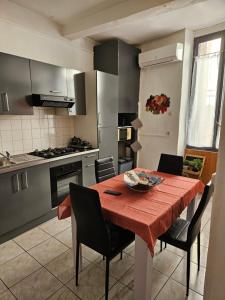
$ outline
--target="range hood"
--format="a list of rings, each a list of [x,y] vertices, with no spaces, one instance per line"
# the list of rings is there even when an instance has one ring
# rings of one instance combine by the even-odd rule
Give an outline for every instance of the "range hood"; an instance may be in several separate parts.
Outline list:
[[[76,99],[67,97],[62,96],[44,95],[36,94],[32,94],[32,105],[35,106],[49,107],[66,108],[71,108],[74,104]]]

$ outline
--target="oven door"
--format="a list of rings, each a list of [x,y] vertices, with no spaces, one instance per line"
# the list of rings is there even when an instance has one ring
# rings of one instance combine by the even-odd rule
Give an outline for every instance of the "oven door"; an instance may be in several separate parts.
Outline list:
[[[60,174],[51,176],[51,181],[52,201],[52,208],[53,208],[59,205],[65,198],[69,193],[69,185],[71,182],[77,184],[82,185],[82,168],[80,168],[70,173],[64,174]]]

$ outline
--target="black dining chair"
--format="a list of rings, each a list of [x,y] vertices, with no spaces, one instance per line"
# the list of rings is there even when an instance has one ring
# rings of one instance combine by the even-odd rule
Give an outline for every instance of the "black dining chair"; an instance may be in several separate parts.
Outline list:
[[[116,176],[113,157],[107,157],[101,159],[95,160],[95,168],[96,182],[98,183]]]
[[[200,238],[201,220],[202,216],[211,197],[214,189],[214,184],[210,183],[205,186],[203,194],[197,209],[192,218],[190,222],[184,219],[178,218],[175,222],[169,229],[166,233],[159,237],[159,240],[162,241],[187,252],[187,272],[186,277],[187,287],[186,294],[188,297],[189,291],[190,267],[190,262],[191,248],[197,236],[197,245],[198,267],[198,272],[200,269]]]
[[[76,285],[78,285],[79,259],[79,254],[80,244],[83,244],[103,255],[106,259],[105,288],[105,299],[108,300],[109,274],[109,265],[110,261],[129,245],[133,241],[135,237],[134,233],[112,224],[104,220],[103,216],[98,192],[92,189],[74,184],[75,183],[70,183],[70,193],[73,211],[75,216],[77,227],[76,261]]]
[[[159,172],[168,173],[173,175],[182,176],[183,170],[183,158],[182,156],[167,154],[162,153],[160,157],[160,159],[157,171]],[[161,240],[160,245],[161,251],[163,246]],[[165,249],[166,247],[166,242],[165,244]]]
[[[157,171],[171,174],[175,175],[182,176],[183,168],[183,158],[182,156],[167,154],[162,153],[160,157],[160,159]]]

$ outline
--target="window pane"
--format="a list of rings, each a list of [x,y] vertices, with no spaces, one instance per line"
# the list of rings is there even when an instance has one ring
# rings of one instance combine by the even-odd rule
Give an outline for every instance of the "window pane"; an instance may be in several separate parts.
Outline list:
[[[220,58],[220,53],[219,53],[221,45],[221,39],[216,39],[210,41],[199,44],[199,52],[202,54],[195,58],[193,76],[193,84],[191,96],[191,111],[189,123],[188,134],[188,145],[198,147],[213,147],[214,130],[214,126],[216,106],[217,87],[218,83],[218,77]]]

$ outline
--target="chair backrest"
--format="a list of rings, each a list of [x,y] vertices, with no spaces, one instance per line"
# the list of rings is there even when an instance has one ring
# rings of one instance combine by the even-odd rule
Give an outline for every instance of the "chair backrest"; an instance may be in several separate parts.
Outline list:
[[[116,175],[115,170],[113,157],[108,157],[100,159],[99,159],[95,161],[95,166],[96,182],[98,183],[113,177]]]
[[[78,242],[82,243],[102,254],[106,255],[110,247],[110,240],[106,225],[102,215],[101,206],[98,192],[94,190],[72,183],[70,183],[70,193],[73,211],[74,213],[77,225],[77,238]]]
[[[163,154],[162,152],[160,159],[157,171],[171,174],[181,176],[183,171],[183,157],[181,156],[167,154]]]
[[[190,224],[188,228],[187,241],[191,243],[194,241],[200,230],[201,226],[201,219],[203,214],[212,195],[214,190],[214,186],[211,182],[206,185],[197,209],[194,214],[191,220]]]

